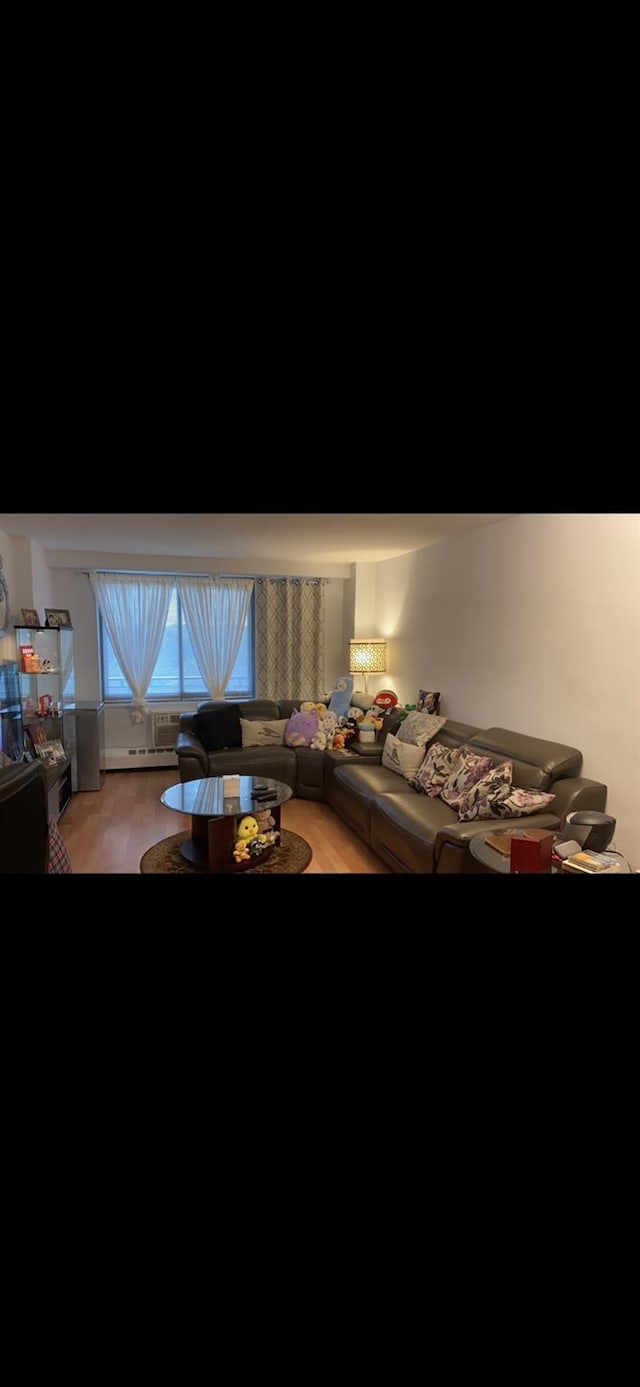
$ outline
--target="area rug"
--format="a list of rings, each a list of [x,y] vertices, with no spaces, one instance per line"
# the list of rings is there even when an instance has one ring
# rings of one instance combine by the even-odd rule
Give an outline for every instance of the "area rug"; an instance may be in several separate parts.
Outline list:
[[[265,862],[232,875],[237,876],[264,874],[302,874],[312,859],[312,850],[307,841],[294,832],[282,830],[280,843]],[[162,873],[204,875],[203,870],[188,862],[180,852],[181,844],[191,836],[188,830],[173,835],[155,844],[145,852],[140,863],[140,872],[145,874]]]

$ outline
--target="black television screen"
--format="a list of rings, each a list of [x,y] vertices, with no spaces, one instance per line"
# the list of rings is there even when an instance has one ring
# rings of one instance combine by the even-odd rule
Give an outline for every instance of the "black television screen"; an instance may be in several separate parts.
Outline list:
[[[18,670],[16,662],[0,662],[0,749],[11,761],[18,762],[22,760],[24,751],[24,743]]]

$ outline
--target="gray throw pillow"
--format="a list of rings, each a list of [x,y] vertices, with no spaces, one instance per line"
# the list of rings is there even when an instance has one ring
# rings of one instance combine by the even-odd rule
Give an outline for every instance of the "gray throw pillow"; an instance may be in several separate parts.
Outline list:
[[[398,733],[399,740],[404,743],[409,743],[424,747],[432,740],[448,720],[443,716],[429,714],[425,712],[414,711],[409,713],[400,726]]]

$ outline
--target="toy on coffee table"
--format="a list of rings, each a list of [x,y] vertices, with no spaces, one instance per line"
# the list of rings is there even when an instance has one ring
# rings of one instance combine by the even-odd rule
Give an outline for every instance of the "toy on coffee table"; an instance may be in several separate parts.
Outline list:
[[[269,810],[260,811],[255,815],[244,816],[238,823],[236,833],[236,841],[233,853],[234,864],[241,865],[257,861],[270,849],[275,846],[280,836],[279,832],[274,829],[275,821]]]

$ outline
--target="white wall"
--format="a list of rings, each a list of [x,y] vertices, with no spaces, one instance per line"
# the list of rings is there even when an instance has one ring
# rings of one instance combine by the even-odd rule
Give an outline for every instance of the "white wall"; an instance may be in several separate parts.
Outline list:
[[[578,747],[583,753],[582,775],[608,784],[607,810],[617,818],[616,846],[640,868],[640,516],[635,515],[523,515],[376,565],[376,633],[392,637],[387,685],[397,691],[401,702],[414,702],[419,688],[442,690],[442,711],[454,719],[484,727],[499,726]]]
[[[52,577],[44,549],[37,542],[30,540],[30,549],[31,583],[32,596],[29,604],[25,602],[20,605],[29,605],[36,608],[44,625],[45,619],[45,609],[53,607],[52,592]]]

